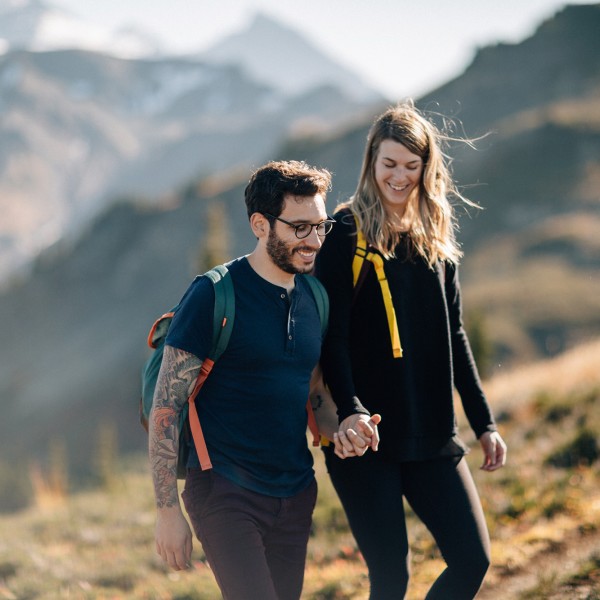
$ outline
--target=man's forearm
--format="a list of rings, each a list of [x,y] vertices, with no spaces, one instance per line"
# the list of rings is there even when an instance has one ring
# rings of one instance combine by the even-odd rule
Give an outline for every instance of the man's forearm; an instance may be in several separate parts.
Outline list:
[[[338,420],[335,406],[328,390],[324,389],[311,391],[309,396],[314,415],[318,425],[320,433],[330,440],[333,440],[333,435],[338,429]]]
[[[202,363],[198,358],[184,351],[165,346],[163,360],[159,374],[152,408],[149,421],[149,454],[157,508],[179,506],[177,485],[177,464],[179,444],[179,422],[180,414],[195,384]]]

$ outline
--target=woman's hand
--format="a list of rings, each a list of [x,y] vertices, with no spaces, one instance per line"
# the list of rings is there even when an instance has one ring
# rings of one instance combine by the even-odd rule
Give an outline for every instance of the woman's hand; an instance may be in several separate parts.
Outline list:
[[[484,455],[484,461],[481,467],[482,470],[487,471],[494,471],[504,466],[506,462],[507,447],[504,441],[498,432],[485,432],[479,439]]]
[[[370,447],[373,451],[377,451],[379,442],[379,435],[377,426],[381,420],[380,414],[376,414],[370,417],[362,414],[356,414],[350,416],[343,420],[339,427],[338,432],[334,433],[333,439],[336,455],[343,459],[354,456],[362,456]]]

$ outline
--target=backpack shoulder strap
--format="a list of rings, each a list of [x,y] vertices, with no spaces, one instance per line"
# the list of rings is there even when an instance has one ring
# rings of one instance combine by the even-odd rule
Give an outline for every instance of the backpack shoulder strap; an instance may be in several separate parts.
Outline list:
[[[369,270],[371,263],[369,260],[365,260],[368,255],[367,247],[368,245],[364,234],[360,228],[356,216],[353,214],[356,230],[355,245],[354,250],[352,267],[353,275],[353,284],[354,288],[353,299],[353,305],[355,301]]]
[[[321,323],[321,332],[323,337],[328,327],[329,309],[329,299],[326,290],[320,281],[315,276],[304,274],[306,275],[301,275],[308,284],[310,288],[316,303]]]
[[[204,359],[193,391],[188,400],[188,415],[190,428],[202,470],[212,468],[195,403],[197,396],[213,368],[215,362],[222,354],[226,348],[230,338],[233,327],[235,314],[235,296],[233,284],[229,270],[223,264],[210,270],[205,274],[213,283],[215,299],[213,318],[213,343],[209,356]]]
[[[354,291],[353,302],[366,276],[367,269],[369,264],[373,264],[380,286],[385,307],[393,354],[394,358],[401,358],[403,354],[395,311],[388,281],[385,272],[383,259],[380,254],[370,251],[364,234],[360,228],[356,215],[353,215],[355,220],[357,237],[356,246],[352,264]]]
[[[362,231],[358,226],[358,222],[355,215],[354,217],[356,226],[356,245],[354,253],[352,266],[353,274],[353,282],[355,289],[359,280],[364,265],[368,266],[368,262],[364,263],[367,256],[367,244],[366,239]]]
[[[218,359],[226,348],[230,338],[233,327],[235,314],[235,294],[232,279],[229,271],[225,265],[218,265],[204,274],[210,279],[213,284],[215,299],[213,318],[213,334],[212,347],[208,357],[214,362]]]

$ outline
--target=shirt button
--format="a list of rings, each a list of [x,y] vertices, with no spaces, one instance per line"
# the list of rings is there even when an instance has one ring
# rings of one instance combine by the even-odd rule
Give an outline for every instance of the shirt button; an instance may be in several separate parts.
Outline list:
[[[292,336],[290,334],[289,339],[290,340],[292,340]]]
[[[285,294],[281,294],[281,298],[284,299],[286,298],[286,295]]]

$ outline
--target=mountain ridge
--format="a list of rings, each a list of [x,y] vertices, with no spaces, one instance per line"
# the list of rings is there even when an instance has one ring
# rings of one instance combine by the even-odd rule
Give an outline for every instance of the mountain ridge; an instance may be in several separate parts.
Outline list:
[[[309,126],[331,127],[377,102],[377,95],[364,99],[352,98],[331,79],[327,88],[317,87],[291,94],[254,79],[240,65],[211,63],[197,57],[174,56],[130,58],[83,49],[66,48],[34,52],[22,47],[0,54],[0,208],[8,217],[0,226],[0,284],[11,285],[6,279],[29,266],[31,258],[60,238],[76,236],[102,208],[122,195],[156,198],[169,193],[184,180],[237,167],[249,168],[256,162],[262,162],[294,128]],[[37,22],[52,9],[44,2],[26,2],[20,10],[34,14],[20,45],[32,44]],[[318,51],[312,50],[313,68],[318,74]],[[311,44],[302,42],[301,51],[306,53]],[[270,21],[270,31],[277,31],[278,23]],[[355,89],[364,86],[355,78]],[[331,60],[323,59],[331,71]],[[0,38],[3,32],[0,14]],[[294,39],[302,41],[300,33]]]

